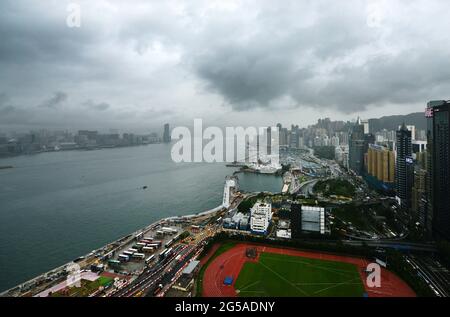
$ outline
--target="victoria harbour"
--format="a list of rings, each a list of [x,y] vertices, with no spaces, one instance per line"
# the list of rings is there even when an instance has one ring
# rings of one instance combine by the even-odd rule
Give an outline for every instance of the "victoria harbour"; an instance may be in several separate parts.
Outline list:
[[[6,289],[74,259],[118,238],[165,217],[193,214],[211,209],[221,204],[225,176],[233,174],[234,169],[218,163],[175,164],[170,158],[170,144],[155,144],[146,146],[86,151],[70,151],[47,153],[3,159],[0,164],[14,167],[0,171],[0,264],[2,271],[0,278],[0,290]],[[241,188],[248,191],[280,191],[282,184],[280,176],[249,174],[239,174]]]

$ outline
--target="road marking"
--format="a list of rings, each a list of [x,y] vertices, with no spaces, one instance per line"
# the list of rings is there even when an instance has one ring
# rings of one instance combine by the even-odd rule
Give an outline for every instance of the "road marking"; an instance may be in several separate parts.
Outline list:
[[[288,280],[286,279],[282,276],[265,265],[261,262],[258,263],[262,265],[262,266],[276,275],[281,279],[289,284],[298,290],[305,295],[308,296],[308,294],[304,291],[296,286]]]
[[[349,284],[349,282],[351,282],[355,280],[359,279],[359,277],[352,279],[348,281],[340,283],[337,284],[323,289],[318,291],[314,292],[314,294],[317,294],[329,289],[330,289],[340,286]]]

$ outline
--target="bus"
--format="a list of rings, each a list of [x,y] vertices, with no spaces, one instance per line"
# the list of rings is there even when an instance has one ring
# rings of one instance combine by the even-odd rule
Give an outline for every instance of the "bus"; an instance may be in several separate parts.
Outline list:
[[[166,243],[165,246],[166,248],[171,246],[174,242],[174,239],[172,239]]]
[[[155,255],[152,255],[146,259],[145,262],[147,264],[151,263],[155,258]]]
[[[131,257],[138,259],[145,259],[145,254],[141,253],[136,253]]]
[[[124,251],[123,254],[128,256],[132,256],[135,252],[128,251]]]
[[[167,251],[165,257],[168,257],[172,255],[173,254],[173,250],[174,249],[171,248],[167,249]]]
[[[124,254],[119,255],[119,261],[124,262],[128,262],[129,260],[129,256]]]
[[[159,255],[159,258],[162,259],[164,259],[166,256],[168,249],[163,250]]]
[[[169,234],[170,235],[177,233],[178,231],[179,230],[168,227],[163,227],[161,230],[165,233]]]
[[[142,231],[141,233],[137,234],[135,238],[137,239],[135,240],[140,240],[143,236],[144,235]]]
[[[110,259],[109,261],[108,259],[108,264],[113,267],[116,266],[120,265],[121,262],[118,260]]]
[[[142,251],[145,253],[150,253],[154,252],[154,248],[152,247],[143,247]]]
[[[172,255],[173,251],[173,249],[171,248],[167,249],[164,250],[164,251],[159,254],[159,259],[162,260],[166,259],[167,258],[171,255]]]

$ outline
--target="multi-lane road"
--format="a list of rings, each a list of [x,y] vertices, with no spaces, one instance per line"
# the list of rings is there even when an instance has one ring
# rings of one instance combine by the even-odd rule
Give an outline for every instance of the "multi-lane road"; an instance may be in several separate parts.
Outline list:
[[[445,297],[450,296],[450,272],[437,261],[430,257],[426,256],[410,255],[406,256],[406,260],[413,268],[417,273],[429,286],[435,294],[436,296]]]
[[[159,260],[154,260],[158,263],[147,269],[132,282],[118,290],[109,294],[109,296],[116,297],[125,297],[142,296],[148,294],[153,295],[154,290],[158,288],[161,283],[162,285],[161,290],[169,283],[176,273],[190,261],[199,248],[183,244],[179,244],[173,248],[173,253],[167,258]]]

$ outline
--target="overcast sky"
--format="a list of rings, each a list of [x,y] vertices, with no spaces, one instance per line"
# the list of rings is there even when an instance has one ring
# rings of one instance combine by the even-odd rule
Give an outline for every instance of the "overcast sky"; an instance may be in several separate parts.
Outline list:
[[[315,0],[251,1],[215,0],[199,1],[100,0],[76,1],[54,0],[1,0],[0,5],[0,131],[41,127],[115,129],[142,132],[158,129],[165,121],[174,125],[191,124],[194,118],[203,118],[208,125],[267,125],[275,123],[309,125],[321,117],[350,120],[359,115],[364,118],[423,111],[428,99],[450,99],[450,1],[411,1]],[[66,23],[69,3],[78,3],[81,9],[81,28],[69,28]]]

